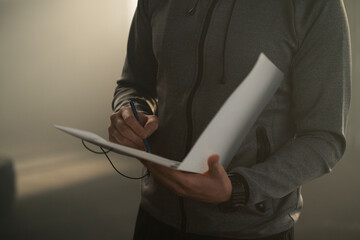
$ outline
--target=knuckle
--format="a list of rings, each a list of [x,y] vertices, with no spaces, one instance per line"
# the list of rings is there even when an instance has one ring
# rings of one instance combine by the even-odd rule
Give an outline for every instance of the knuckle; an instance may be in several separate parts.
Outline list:
[[[128,135],[129,133],[129,128],[125,125],[123,124],[119,126],[119,131],[124,135]]]
[[[122,106],[119,110],[119,111],[117,112],[122,113],[127,109],[127,106]]]
[[[128,111],[132,108],[130,106],[126,105],[125,105],[122,107],[123,111]]]
[[[126,124],[130,125],[132,123],[133,119],[131,115],[127,114],[123,116],[123,120],[124,120]]]
[[[117,115],[117,113],[114,113],[110,115],[110,120],[113,121],[116,119]]]
[[[129,121],[130,116],[126,114],[124,114],[123,113],[122,118],[126,123]]]

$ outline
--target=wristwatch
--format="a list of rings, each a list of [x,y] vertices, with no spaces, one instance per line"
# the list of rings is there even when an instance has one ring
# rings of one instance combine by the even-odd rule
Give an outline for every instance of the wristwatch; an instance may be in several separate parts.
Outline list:
[[[248,200],[249,196],[248,185],[245,179],[239,174],[233,173],[229,173],[228,176],[231,182],[232,186],[232,191],[231,198],[226,202],[224,202],[218,205],[221,211],[226,212],[232,212],[237,210],[240,208],[245,206]]]

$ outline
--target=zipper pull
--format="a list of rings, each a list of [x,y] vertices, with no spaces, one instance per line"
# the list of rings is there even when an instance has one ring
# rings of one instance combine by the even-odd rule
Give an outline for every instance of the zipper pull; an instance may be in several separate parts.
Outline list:
[[[196,13],[196,9],[198,4],[200,0],[197,0],[195,4],[188,12],[188,14],[192,16]]]

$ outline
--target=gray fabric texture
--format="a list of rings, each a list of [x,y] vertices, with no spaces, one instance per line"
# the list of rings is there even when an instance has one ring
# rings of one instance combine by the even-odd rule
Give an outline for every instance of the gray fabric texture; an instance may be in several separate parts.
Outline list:
[[[130,29],[126,61],[114,95],[113,108],[115,112],[130,100],[134,100],[140,111],[157,114],[159,118],[159,128],[149,140],[153,153],[178,161],[182,160],[188,151],[186,141],[191,133],[192,145],[232,91],[239,85],[252,68],[260,53],[264,52],[285,75],[281,86],[255,123],[226,171],[243,175],[249,187],[249,200],[247,205],[235,212],[225,213],[219,210],[218,206],[184,198],[187,232],[223,237],[244,238],[264,237],[284,231],[292,227],[299,217],[302,208],[301,185],[331,171],[346,150],[345,131],[350,99],[350,72],[349,33],[345,10],[342,0],[219,0],[216,4],[210,20],[203,46],[199,46],[208,10],[213,0],[200,0],[193,15],[187,14],[197,1],[161,0],[140,0]],[[178,197],[151,176],[142,181],[142,205],[155,218],[179,229],[182,217]],[[260,127],[264,128],[270,145],[270,155],[262,162],[257,162],[257,154],[263,143],[256,140],[256,129]],[[200,70],[203,74],[193,97],[189,99]],[[191,116],[187,115],[189,101],[191,101]],[[189,120],[194,127],[189,133]],[[199,60],[202,56],[203,62],[199,67]]]

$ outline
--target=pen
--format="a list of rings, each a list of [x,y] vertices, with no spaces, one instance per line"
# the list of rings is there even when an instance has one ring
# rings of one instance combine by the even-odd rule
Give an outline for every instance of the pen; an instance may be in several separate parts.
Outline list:
[[[133,102],[134,101],[130,101],[131,108],[134,115],[137,121],[141,124],[137,111]],[[148,152],[150,153],[151,151],[150,146],[147,139],[146,138],[144,139],[143,140],[146,147],[147,151]]]

